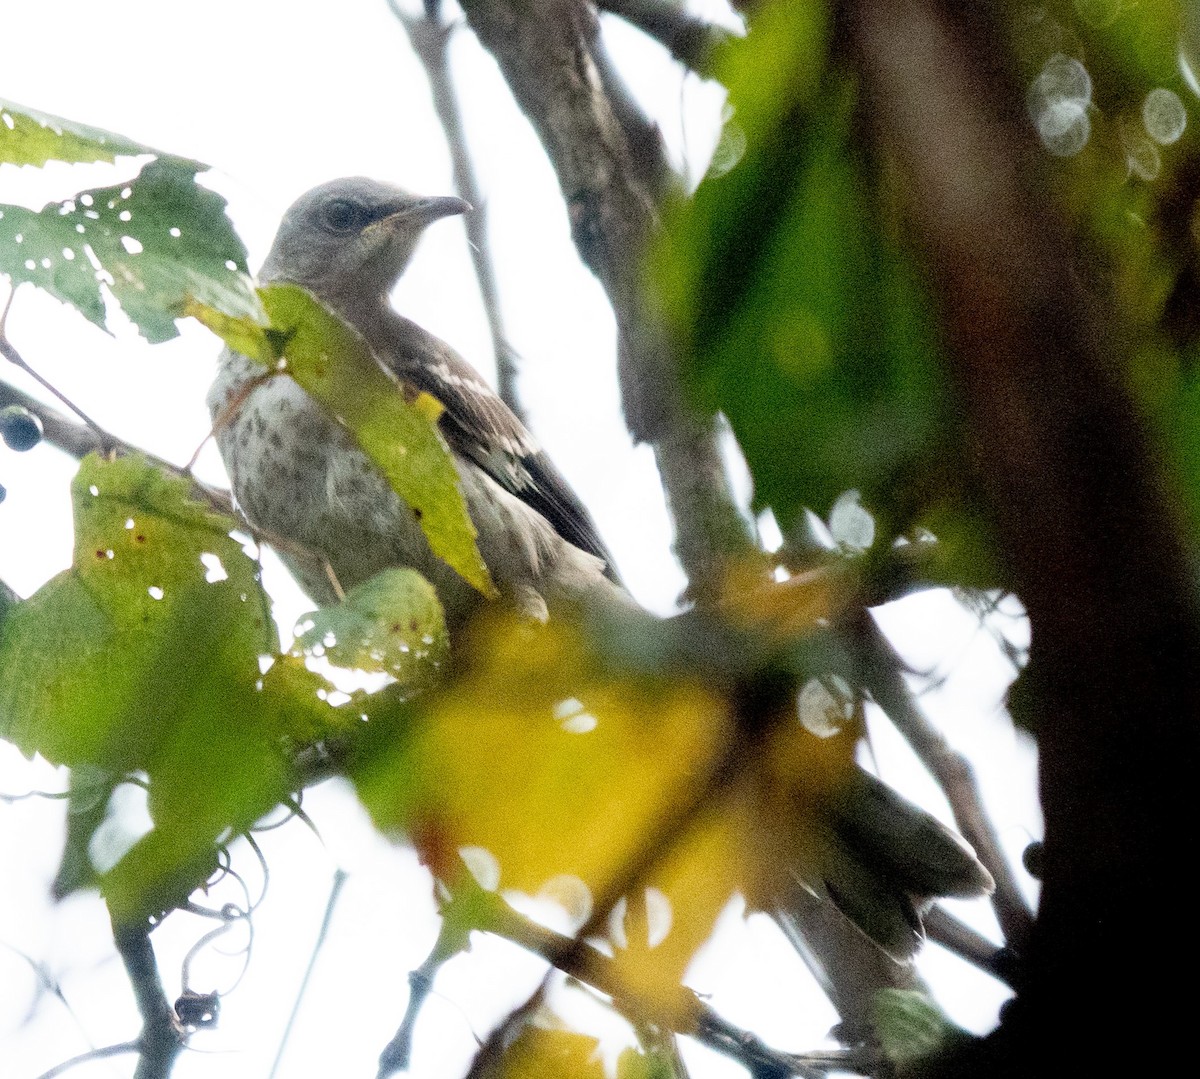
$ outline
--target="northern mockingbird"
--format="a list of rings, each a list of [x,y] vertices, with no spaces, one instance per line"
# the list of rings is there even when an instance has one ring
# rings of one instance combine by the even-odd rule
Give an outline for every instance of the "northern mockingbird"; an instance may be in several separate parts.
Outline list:
[[[389,295],[429,223],[469,209],[460,198],[420,198],[388,184],[355,177],[329,182],[306,193],[286,212],[260,276],[262,281],[302,285],[363,335],[379,363],[402,382],[432,394],[446,407],[439,424],[453,457],[483,558],[497,584],[527,613],[543,618],[557,600],[582,601],[595,592],[620,605],[636,606],[615,580],[609,556],[586,510],[522,423],[455,350],[392,309]],[[226,348],[208,400],[237,503],[252,524],[287,542],[280,554],[315,601],[329,604],[337,598],[328,568],[345,590],[390,566],[411,566],[425,575],[436,588],[453,629],[482,597],[430,551],[417,519],[345,430],[288,376],[260,379],[264,368]],[[895,955],[907,955],[920,940],[920,922],[911,900],[936,895],[975,895],[991,888],[990,875],[951,831],[865,773],[855,772],[838,805],[829,805],[830,842],[845,848],[841,871],[820,883],[841,909]]]
[[[524,612],[543,619],[556,598],[579,598],[591,589],[603,589],[631,603],[617,587],[610,557],[587,511],[528,430],[468,363],[448,345],[392,309],[388,295],[409,262],[423,230],[434,221],[470,209],[463,200],[451,197],[425,198],[368,178],[345,178],[322,184],[300,197],[286,212],[260,275],[261,282],[289,282],[305,288],[362,334],[380,364],[401,381],[431,394],[444,405],[439,427],[451,451],[483,559],[497,584]],[[411,566],[425,575],[436,588],[452,628],[481,597],[430,550],[416,517],[338,423],[288,376],[271,377],[246,393],[244,387],[264,369],[226,348],[208,402],[217,424],[217,439],[239,506],[253,525],[292,544],[280,553],[311,598],[324,605],[337,599],[329,570],[344,590],[393,565]]]

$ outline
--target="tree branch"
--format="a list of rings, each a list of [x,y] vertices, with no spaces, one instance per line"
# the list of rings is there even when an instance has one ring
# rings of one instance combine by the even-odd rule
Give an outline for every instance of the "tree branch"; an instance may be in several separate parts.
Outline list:
[[[721,575],[716,569],[730,552],[750,544],[747,531],[730,496],[713,425],[695,418],[682,396],[676,358],[650,302],[642,275],[643,258],[657,224],[656,192],[646,184],[592,54],[596,14],[581,0],[468,0],[464,5],[470,25],[497,61],[521,109],[531,121],[558,176],[579,255],[606,289],[618,323],[618,363],[626,421],[636,440],[653,443],[674,518],[679,553],[694,594],[702,596],[716,588]]]
[[[751,1069],[767,1069],[778,1074],[815,1078],[828,1070],[851,1071],[870,1065],[871,1059],[860,1052],[807,1053],[791,1054],[770,1048],[756,1036],[728,1022],[683,985],[672,1000],[646,999],[632,992],[621,977],[615,962],[587,943],[547,929],[512,909],[498,897],[489,896],[489,901],[478,906],[486,914],[478,928],[499,935],[542,957],[554,967],[610,996],[622,1014],[644,1019],[693,1038]]]
[[[80,423],[6,382],[0,380],[0,408],[12,404],[21,405],[38,416],[42,423],[44,441],[70,456],[79,460],[93,452],[100,453],[139,454],[167,473],[188,479],[193,485],[194,493],[212,506],[217,511],[231,515],[235,513],[229,492],[200,483],[190,472],[106,432]]]
[[[146,923],[125,926],[113,925],[113,937],[130,982],[143,1026],[137,1041],[140,1058],[133,1079],[168,1079],[175,1060],[186,1044],[187,1033],[166,998]]]
[[[732,37],[729,31],[690,14],[683,5],[672,0],[597,0],[598,7],[625,20],[662,44],[675,59],[702,76],[708,76],[713,51]]]
[[[1192,1020],[1188,995],[1164,990],[1198,959],[1190,893],[1179,885],[1180,857],[1194,845],[1194,785],[1200,758],[1200,625],[1193,558],[1183,543],[1176,498],[1163,475],[1164,453],[1147,430],[1122,374],[1132,350],[1112,321],[1118,305],[1086,293],[1077,271],[1079,246],[1048,196],[1043,157],[1024,113],[1022,88],[1006,68],[996,6],[927,0],[860,0],[850,6],[849,24],[878,136],[904,173],[904,188],[942,310],[952,377],[969,420],[971,462],[992,509],[1003,558],[1033,627],[1030,663],[1023,676],[1037,727],[1041,799],[1047,825],[1040,913],[1019,971],[1020,994],[998,1032],[942,1069],[945,1075],[999,1076],[1030,1069],[1044,1075],[1111,1071],[1113,1052],[1135,1046],[1142,1070],[1170,1070],[1172,1050],[1154,1031],[1187,1029]],[[1138,916],[1153,902],[1153,919]]]

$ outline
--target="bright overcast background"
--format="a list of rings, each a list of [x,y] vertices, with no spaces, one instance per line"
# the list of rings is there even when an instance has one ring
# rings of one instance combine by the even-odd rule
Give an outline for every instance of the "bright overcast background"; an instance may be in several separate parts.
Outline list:
[[[452,192],[449,161],[423,72],[385,0],[215,0],[188,5],[151,0],[8,0],[0,17],[0,98],[111,130],[213,166],[205,181],[223,192],[256,268],[287,205],[306,188],[338,175],[369,174],[429,195]],[[614,324],[601,289],[576,258],[555,177],[492,62],[465,29],[454,36],[452,58],[469,140],[491,215],[491,240],[510,340],[521,359],[520,392],[536,433],[590,507],[636,597],[657,611],[669,611],[684,580],[669,554],[669,527],[649,450],[633,448],[620,420],[614,365]],[[438,928],[428,878],[411,853],[377,839],[347,788],[330,782],[305,796],[320,838],[295,821],[261,838],[271,871],[246,975],[223,1003],[218,1029],[196,1035],[175,1076],[261,1079],[269,1073],[338,868],[349,873],[307,996],[277,1073],[280,1077],[369,1076],[405,1005],[408,971],[422,961]],[[97,898],[79,895],[54,908],[48,900],[65,811],[63,803],[32,799],[0,806],[0,1076],[32,1079],[70,1055],[137,1035],[138,1019]],[[101,424],[127,441],[183,464],[209,431],[204,399],[220,345],[200,326],[184,323],[180,340],[149,348],[117,313],[110,338],[70,310],[27,286],[16,297],[7,332],[26,360]],[[881,618],[930,689],[921,699],[952,741],[973,758],[1003,843],[1013,857],[1040,832],[1030,748],[1011,730],[1000,704],[1013,671],[986,630],[943,592],[892,605]],[[774,926],[760,914],[745,920],[735,902],[688,977],[719,1010],[784,1049],[814,1049],[837,1018]],[[459,1076],[491,1023],[538,982],[542,965],[504,942],[490,939],[445,969],[417,1027],[412,1074],[431,1078]],[[72,542],[68,493],[74,462],[45,445],[21,456],[0,447],[0,577],[26,595],[69,564]],[[638,98],[659,123],[675,161],[702,172],[722,104],[720,90],[685,74],[661,49],[615,19],[604,19],[607,42]],[[459,221],[433,225],[395,299],[402,311],[450,342],[489,377],[492,352]],[[952,1017],[976,1031],[992,1027],[1005,991],[958,961],[930,947],[920,965]],[[136,166],[125,160],[112,167],[0,168],[0,201],[31,205],[132,175]],[[884,722],[873,724],[874,749],[883,777],[948,821],[946,803]],[[213,924],[177,913],[154,936],[170,998],[178,993],[182,956]],[[237,932],[204,951],[190,967],[192,989],[228,991],[242,969]],[[63,775],[0,744],[0,793],[63,788]],[[285,631],[306,606],[280,569],[267,567]],[[741,1074],[737,1067],[698,1048],[687,1056],[697,1077]],[[129,1076],[134,1057],[88,1063],[72,1076]],[[951,906],[990,936],[997,930],[983,902]],[[240,846],[234,861],[256,895],[263,883],[254,859]],[[211,445],[201,459],[201,476],[223,483],[223,470]],[[575,989],[571,1017],[601,1021]],[[32,962],[61,989],[65,1002],[48,993]],[[729,21],[723,3],[691,5]],[[2,377],[34,392],[18,371],[6,368]]]

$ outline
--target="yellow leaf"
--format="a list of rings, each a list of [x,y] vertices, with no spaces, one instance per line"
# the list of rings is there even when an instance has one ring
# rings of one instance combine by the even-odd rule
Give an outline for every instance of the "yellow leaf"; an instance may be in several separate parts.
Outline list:
[[[499,1079],[604,1079],[605,1073],[597,1039],[580,1033],[561,1029],[551,1029],[531,1024],[525,1028],[512,1044],[506,1049],[497,1065],[488,1071],[489,1076]]]
[[[647,845],[661,841],[660,831],[679,809],[700,798],[731,732],[724,701],[696,682],[605,673],[591,668],[576,630],[561,624],[533,626],[511,618],[496,621],[467,646],[454,684],[424,700],[424,712],[410,738],[388,759],[376,759],[358,779],[361,797],[382,826],[404,828],[420,843],[435,871],[453,875],[459,847],[484,847],[499,863],[500,886],[534,894],[556,877],[577,876],[600,902]]]

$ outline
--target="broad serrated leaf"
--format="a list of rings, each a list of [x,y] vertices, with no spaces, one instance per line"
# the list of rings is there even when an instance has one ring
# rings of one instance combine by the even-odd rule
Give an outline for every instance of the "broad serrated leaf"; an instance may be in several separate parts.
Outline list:
[[[6,735],[26,753],[39,752],[55,763],[98,765],[118,770],[142,767],[161,728],[151,716],[172,714],[177,699],[188,695],[195,679],[204,679],[203,662],[225,656],[257,655],[274,651],[268,608],[256,576],[257,567],[228,534],[238,523],[191,500],[188,481],[166,475],[140,457],[127,457],[108,462],[92,455],[83,462],[73,484],[76,530],[74,563],[12,612],[0,646],[0,707]],[[193,643],[179,639],[194,631]],[[207,576],[226,575],[210,584]]]
[[[346,668],[385,673],[406,684],[421,682],[434,672],[447,655],[448,642],[443,611],[433,586],[417,572],[404,567],[386,570],[351,590],[341,603],[311,612],[298,624],[294,650],[326,657],[331,663]]]
[[[270,329],[257,329],[251,320],[225,318],[194,304],[188,311],[236,349],[255,358],[278,357],[275,369],[288,374],[322,405],[355,437],[363,451],[376,463],[398,495],[415,510],[431,549],[484,595],[495,596],[495,588],[475,542],[476,533],[460,490],[453,460],[436,424],[442,407],[429,394],[412,394],[382,370],[361,335],[302,288],[287,283],[263,286],[258,292],[270,317]]]
[[[96,325],[106,329],[104,284],[147,341],[162,342],[178,335],[174,320],[184,316],[190,304],[201,303],[223,314],[260,322],[266,321],[246,268],[245,249],[225,213],[225,199],[196,182],[196,173],[205,166],[179,158],[163,157],[150,162],[128,183],[86,191],[37,211],[10,205],[0,205],[0,273],[9,274],[14,284],[29,282],[71,305]]]
[[[0,161],[17,165],[41,166],[51,160],[76,163],[111,162],[118,156],[157,154],[156,150],[119,134],[81,124],[0,99]]]
[[[107,461],[95,456],[84,459],[73,485],[76,527],[75,562],[12,612],[0,640],[0,733],[28,754],[39,753],[55,764],[98,766],[116,774],[138,770],[148,775],[153,830],[101,880],[116,918],[147,913],[203,882],[197,871],[212,861],[212,845],[221,833],[247,827],[286,794],[285,770],[275,747],[277,732],[259,706],[259,657],[277,647],[266,598],[259,585],[257,564],[229,534],[238,522],[192,500],[188,480],[165,474],[139,456]]]

